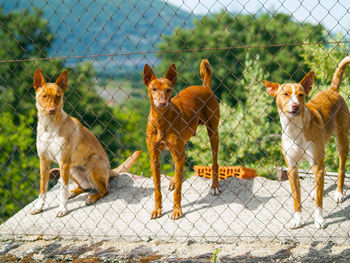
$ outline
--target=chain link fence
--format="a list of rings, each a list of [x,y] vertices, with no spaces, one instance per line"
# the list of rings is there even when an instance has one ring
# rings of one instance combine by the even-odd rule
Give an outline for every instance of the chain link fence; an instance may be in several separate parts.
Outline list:
[[[1,114],[0,118],[1,208],[1,236],[43,236],[76,238],[95,237],[132,240],[187,240],[231,242],[237,240],[348,240],[350,226],[348,189],[350,185],[346,175],[343,203],[338,204],[333,200],[338,172],[337,144],[333,135],[326,147],[324,208],[325,228],[320,230],[313,228],[314,216],[314,202],[311,197],[314,183],[309,164],[299,163],[304,224],[300,229],[290,230],[287,225],[294,213],[292,193],[288,180],[283,181],[286,167],[281,147],[281,125],[274,99],[267,93],[261,81],[268,80],[279,83],[298,82],[311,70],[315,70],[315,83],[309,97],[328,88],[338,64],[349,52],[350,7],[348,1],[225,1],[166,1],[157,0],[99,1],[0,1],[0,20],[0,100]],[[167,188],[175,173],[173,158],[167,150],[160,156],[161,186],[163,197],[162,217],[150,220],[155,201],[149,154],[146,144],[146,129],[150,106],[148,92],[143,80],[143,67],[149,64],[157,77],[164,77],[172,62],[176,65],[178,74],[174,94],[191,85],[201,85],[200,64],[203,59],[209,60],[212,71],[212,89],[220,105],[219,142],[218,162],[220,167],[234,166],[259,176],[254,177],[238,172],[225,179],[223,174],[220,181],[221,194],[217,196],[210,195],[211,179],[195,176],[194,166],[212,167],[211,145],[205,126],[200,126],[185,147],[186,159],[182,192],[182,218],[172,221],[173,193]],[[112,168],[117,167],[135,151],[142,150],[141,155],[130,171],[109,180],[107,195],[91,205],[86,205],[85,200],[92,193],[84,193],[68,201],[68,215],[56,217],[61,205],[60,185],[52,172],[45,205],[41,213],[30,215],[40,188],[40,166],[36,142],[38,119],[33,84],[34,74],[37,68],[41,69],[46,82],[54,82],[66,68],[68,75],[68,86],[63,98],[65,112],[76,118],[95,135],[106,152]],[[349,74],[347,70],[339,91],[349,105]],[[51,169],[59,166],[51,161]],[[69,182],[70,190],[74,188],[74,182]]]

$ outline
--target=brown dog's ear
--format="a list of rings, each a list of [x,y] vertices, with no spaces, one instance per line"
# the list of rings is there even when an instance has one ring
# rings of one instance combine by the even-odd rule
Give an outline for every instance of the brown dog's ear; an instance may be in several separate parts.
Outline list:
[[[57,79],[55,83],[57,85],[64,91],[65,91],[68,85],[68,74],[66,70],[65,69]]]
[[[165,78],[169,80],[169,82],[170,80],[173,86],[176,84],[177,80],[177,70],[175,64],[171,64],[166,74]]]
[[[40,87],[41,87],[45,85],[46,83],[45,79],[40,69],[38,67],[35,72],[34,77],[33,86],[36,92]]]
[[[154,79],[156,79],[155,75],[153,71],[149,65],[147,64],[145,64],[143,72],[143,80],[146,86],[148,86],[150,82]]]
[[[308,94],[311,92],[313,83],[314,83],[314,79],[315,75],[314,71],[311,71],[307,73],[304,77],[304,78],[298,83],[302,85],[307,95]]]
[[[277,95],[277,93],[279,85],[280,84],[272,82],[264,80],[263,79],[263,83],[266,88],[267,91],[271,96],[276,97]]]

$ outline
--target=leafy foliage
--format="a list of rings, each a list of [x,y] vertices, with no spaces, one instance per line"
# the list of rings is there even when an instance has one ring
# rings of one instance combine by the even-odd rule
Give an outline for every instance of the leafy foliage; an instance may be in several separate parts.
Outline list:
[[[183,87],[193,84],[193,72],[198,72],[199,65],[202,58],[208,58],[212,66],[214,72],[213,87],[217,96],[231,105],[244,102],[246,98],[242,78],[245,60],[247,52],[252,58],[259,54],[262,68],[271,75],[270,77],[278,82],[293,79],[299,79],[309,69],[302,61],[302,48],[296,45],[310,39],[316,42],[323,39],[322,31],[323,27],[319,25],[314,25],[307,23],[299,24],[293,21],[289,15],[281,14],[245,15],[241,14],[233,15],[224,11],[212,16],[206,16],[201,19],[195,20],[193,29],[178,29],[170,36],[163,37],[165,40],[158,45],[161,51],[172,50],[186,50],[197,49],[201,51],[187,52],[171,52],[161,54],[162,62],[158,72],[165,72],[170,63],[177,63],[178,68],[181,73],[177,87]],[[228,49],[225,47],[233,47]]]
[[[0,63],[0,108],[1,112],[0,123],[0,159],[2,171],[0,179],[0,183],[4,189],[0,192],[0,196],[2,203],[0,214],[0,218],[6,218],[12,214],[33,198],[35,191],[34,183],[36,183],[39,166],[34,147],[35,143],[35,135],[33,132],[35,120],[35,115],[32,82],[31,76],[27,72],[34,72],[33,63],[20,62]],[[37,56],[46,56],[46,50],[50,47],[50,41],[54,38],[47,26],[47,22],[40,18],[41,12],[37,10],[32,14],[26,12],[18,13],[16,12],[5,14],[0,9],[0,22],[2,26],[0,33],[0,40],[3,45],[0,49],[0,56],[4,59],[24,59]]]
[[[36,193],[37,176],[39,165],[33,147],[35,144],[35,140],[32,135],[32,126],[34,122],[35,111],[33,110],[26,115],[19,115],[15,116],[10,112],[3,112],[0,117],[0,129],[1,133],[0,138],[0,155],[1,171],[0,183],[2,186],[2,190],[0,191],[1,207],[1,211],[0,218],[7,217],[11,215],[25,204],[33,200],[33,197]]]
[[[302,54],[303,59],[308,67],[315,71],[315,78],[319,81],[319,85],[324,86],[329,86],[331,82],[334,73],[336,69],[339,62],[346,56],[349,51],[349,44],[342,43],[344,36],[340,33],[334,38],[339,43],[324,46],[314,45],[306,45]],[[343,77],[342,86],[350,86],[350,79],[346,76],[349,76],[350,69],[348,67],[344,73]],[[346,97],[349,97],[350,93],[347,88],[340,88],[341,92],[346,92]],[[326,40],[330,42],[334,40],[333,38],[328,36]],[[319,91],[316,86],[313,90],[314,93]],[[323,34],[327,35],[326,33]]]
[[[300,80],[309,68],[316,69],[316,76],[324,89],[330,80],[336,65],[345,55],[347,47],[341,45],[336,47],[328,46],[323,47],[307,46],[303,49],[294,44],[305,40],[309,38],[314,41],[323,40],[322,27],[309,24],[300,25],[292,21],[288,15],[276,14],[272,17],[268,14],[258,16],[250,15],[233,15],[224,12],[195,21],[195,29],[179,29],[158,46],[163,50],[181,50],[195,48],[223,48],[229,46],[256,46],[248,49],[235,48],[210,51],[171,53],[162,54],[163,61],[158,71],[164,74],[170,63],[176,62],[180,75],[177,90],[189,85],[202,83],[199,77],[200,58],[209,58],[214,71],[214,89],[221,100],[220,141],[219,165],[242,165],[256,169],[259,175],[274,177],[274,167],[284,165],[280,144],[280,125],[274,100],[266,92],[261,82],[264,78],[279,82],[285,82],[291,79]],[[0,191],[0,196],[3,200],[0,213],[1,220],[5,219],[36,197],[36,190],[39,186],[39,160],[36,154],[35,143],[36,112],[32,84],[32,77],[36,68],[40,67],[43,71],[47,81],[55,81],[65,65],[63,60],[50,60],[50,62],[38,61],[0,63],[0,160],[2,171],[0,183],[5,191]],[[84,63],[68,69],[69,77],[69,86],[65,96],[65,111],[76,117],[97,136],[110,157],[112,167],[116,166],[135,150],[144,151],[132,172],[150,177],[149,157],[145,141],[145,132],[149,107],[148,97],[137,98],[117,107],[112,107],[99,97],[95,87],[97,79],[94,67],[89,63]],[[4,59],[20,59],[38,57],[46,57],[55,40],[47,21],[42,18],[43,14],[37,9],[34,13],[22,12],[3,13],[0,9],[0,41],[4,43],[0,49],[0,56]],[[205,127],[198,129],[197,136],[191,139],[186,152],[190,166],[195,164],[211,165],[210,144]],[[335,140],[332,140],[327,149],[327,167],[334,170],[338,165],[333,161],[336,148]],[[163,173],[172,174],[173,170],[172,160],[169,153],[164,153],[161,161]],[[283,47],[279,46],[256,47],[260,45],[293,44]],[[141,79],[140,75],[134,74],[131,79]],[[347,96],[347,90],[341,88],[341,92]],[[344,76],[344,84],[349,84],[348,80]],[[192,76],[197,75],[198,81]]]
[[[269,177],[273,177],[275,172],[273,168],[284,164],[280,144],[280,126],[275,103],[273,98],[268,95],[262,84],[262,80],[266,79],[266,75],[262,69],[260,62],[259,56],[253,59],[247,54],[244,67],[243,80],[247,100],[245,104],[240,104],[235,107],[231,107],[226,103],[222,103],[220,108],[221,112],[219,128],[219,136],[220,140],[219,151],[219,165],[240,165],[256,169],[259,175]],[[191,160],[198,162],[203,162],[199,165],[211,165],[211,156],[209,140],[204,127],[198,131],[196,136],[191,139],[192,147],[188,150],[187,155]]]
[[[309,97],[310,98],[316,93],[328,89],[338,64],[349,52],[349,46],[343,43],[331,44],[333,45],[320,46],[308,45],[304,47],[304,52],[302,55],[306,64],[313,70],[315,71],[315,78],[318,83],[314,84],[313,89]],[[326,169],[329,171],[338,171],[337,145],[335,137],[333,135],[327,145],[325,159]],[[349,66],[344,73],[342,82],[340,88],[340,93],[346,101],[348,106],[350,107],[350,80],[349,76],[350,71]],[[344,38],[340,32],[335,39],[340,42],[343,41]],[[328,36],[328,41],[334,41],[334,39]]]
[[[36,128],[36,112],[32,77],[37,67],[41,68],[44,73],[47,82],[54,82],[64,68],[63,60],[49,60],[51,62],[35,61],[0,63],[0,107],[1,113],[0,122],[0,145],[2,172],[0,179],[0,183],[5,190],[0,192],[0,197],[3,201],[0,213],[0,217],[5,219],[36,197],[36,191],[39,187],[39,159],[35,150]],[[64,98],[65,104],[64,108],[66,112],[77,118],[95,134],[105,148],[112,162],[112,166],[116,166],[121,160],[114,157],[119,156],[125,144],[125,132],[118,119],[113,116],[113,109],[102,99],[98,95],[94,87],[96,77],[92,65],[87,63],[77,65],[73,68],[67,68],[69,77],[69,85]],[[2,26],[0,33],[0,41],[7,43],[0,48],[0,54],[5,59],[11,59],[15,60],[36,57],[46,57],[49,49],[54,38],[48,27],[47,21],[42,19],[42,13],[36,9],[34,13],[22,12],[12,12],[5,15],[0,9],[0,19]],[[138,145],[132,143],[129,150],[139,149]]]

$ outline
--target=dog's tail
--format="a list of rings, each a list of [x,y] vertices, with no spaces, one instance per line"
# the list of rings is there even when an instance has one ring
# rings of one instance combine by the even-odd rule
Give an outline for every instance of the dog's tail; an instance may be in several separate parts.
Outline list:
[[[203,86],[205,86],[211,89],[212,73],[212,71],[208,60],[207,59],[203,59],[200,65],[200,74],[203,81]]]
[[[338,65],[338,66],[333,76],[333,78],[331,84],[330,89],[335,91],[338,92],[339,92],[339,87],[342,81],[343,74],[345,70],[347,65],[350,64],[350,56],[346,56]]]
[[[132,167],[139,157],[141,153],[141,151],[135,151],[126,161],[116,168],[115,168],[110,171],[110,177],[117,176],[121,173],[125,173],[126,172]]]

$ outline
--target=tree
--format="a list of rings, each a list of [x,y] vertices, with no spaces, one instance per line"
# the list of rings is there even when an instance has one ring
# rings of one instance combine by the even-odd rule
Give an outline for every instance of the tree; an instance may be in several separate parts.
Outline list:
[[[283,157],[280,144],[280,136],[281,130],[274,98],[269,96],[262,84],[262,80],[267,78],[267,74],[263,70],[261,65],[259,56],[252,59],[248,53],[245,58],[244,71],[242,77],[245,92],[247,96],[247,100],[245,104],[240,104],[235,107],[232,107],[226,103],[221,103],[221,112],[219,128],[219,136],[220,140],[219,153],[219,165],[222,166],[244,166],[256,169],[258,175],[273,178],[275,175],[275,167],[284,165]],[[190,161],[199,165],[211,165],[211,154],[209,142],[205,129],[202,126],[197,133],[197,135],[190,140],[191,146],[187,153],[187,155]]]
[[[35,136],[34,131],[35,115],[33,94],[32,87],[32,77],[29,72],[34,71],[35,64],[27,62],[0,63],[0,108],[1,112],[0,123],[0,149],[1,153],[0,161],[2,170],[0,180],[3,189],[0,193],[0,197],[2,201],[2,205],[0,213],[0,217],[5,219],[19,209],[23,205],[32,200],[35,193],[38,169],[39,165],[35,152]],[[50,33],[46,22],[40,18],[42,14],[39,10],[35,10],[33,14],[29,14],[27,11],[21,12],[14,12],[5,14],[0,9],[0,21],[1,25],[0,38],[2,45],[0,49],[0,55],[3,60],[9,60],[26,59],[32,57],[44,57],[54,36]]]
[[[173,52],[167,52],[161,53],[162,62],[159,68],[159,72],[165,72],[170,63],[176,63],[180,73],[177,88],[181,89],[195,82],[193,76],[197,76],[199,84],[199,66],[201,59],[208,58],[214,71],[213,88],[220,99],[232,105],[245,101],[246,97],[244,91],[242,77],[247,52],[254,58],[259,54],[261,67],[269,74],[269,78],[276,81],[283,81],[300,78],[309,68],[304,64],[301,55],[303,50],[298,44],[310,39],[315,42],[325,39],[322,34],[323,26],[307,23],[299,24],[293,21],[290,16],[283,14],[242,15],[244,14],[233,15],[224,11],[212,16],[206,16],[194,22],[194,29],[176,29],[172,35],[164,37],[164,41],[159,44],[160,51],[177,50],[189,50],[194,49],[199,51]]]
[[[344,44],[344,37],[340,32],[337,36],[333,37],[325,35],[328,42],[335,42],[337,43],[326,45],[309,45],[305,46],[302,56],[303,56],[306,65],[315,71],[315,83],[311,92],[308,96],[310,99],[314,94],[328,89],[338,64],[344,57],[348,55],[349,49],[349,44]],[[337,145],[335,136],[332,136],[326,147],[325,162],[327,171],[337,171],[338,167],[337,149]],[[349,76],[350,70],[348,66],[343,75],[343,79],[340,88],[340,93],[347,103],[348,107],[350,107],[350,89],[349,91],[350,80]]]

